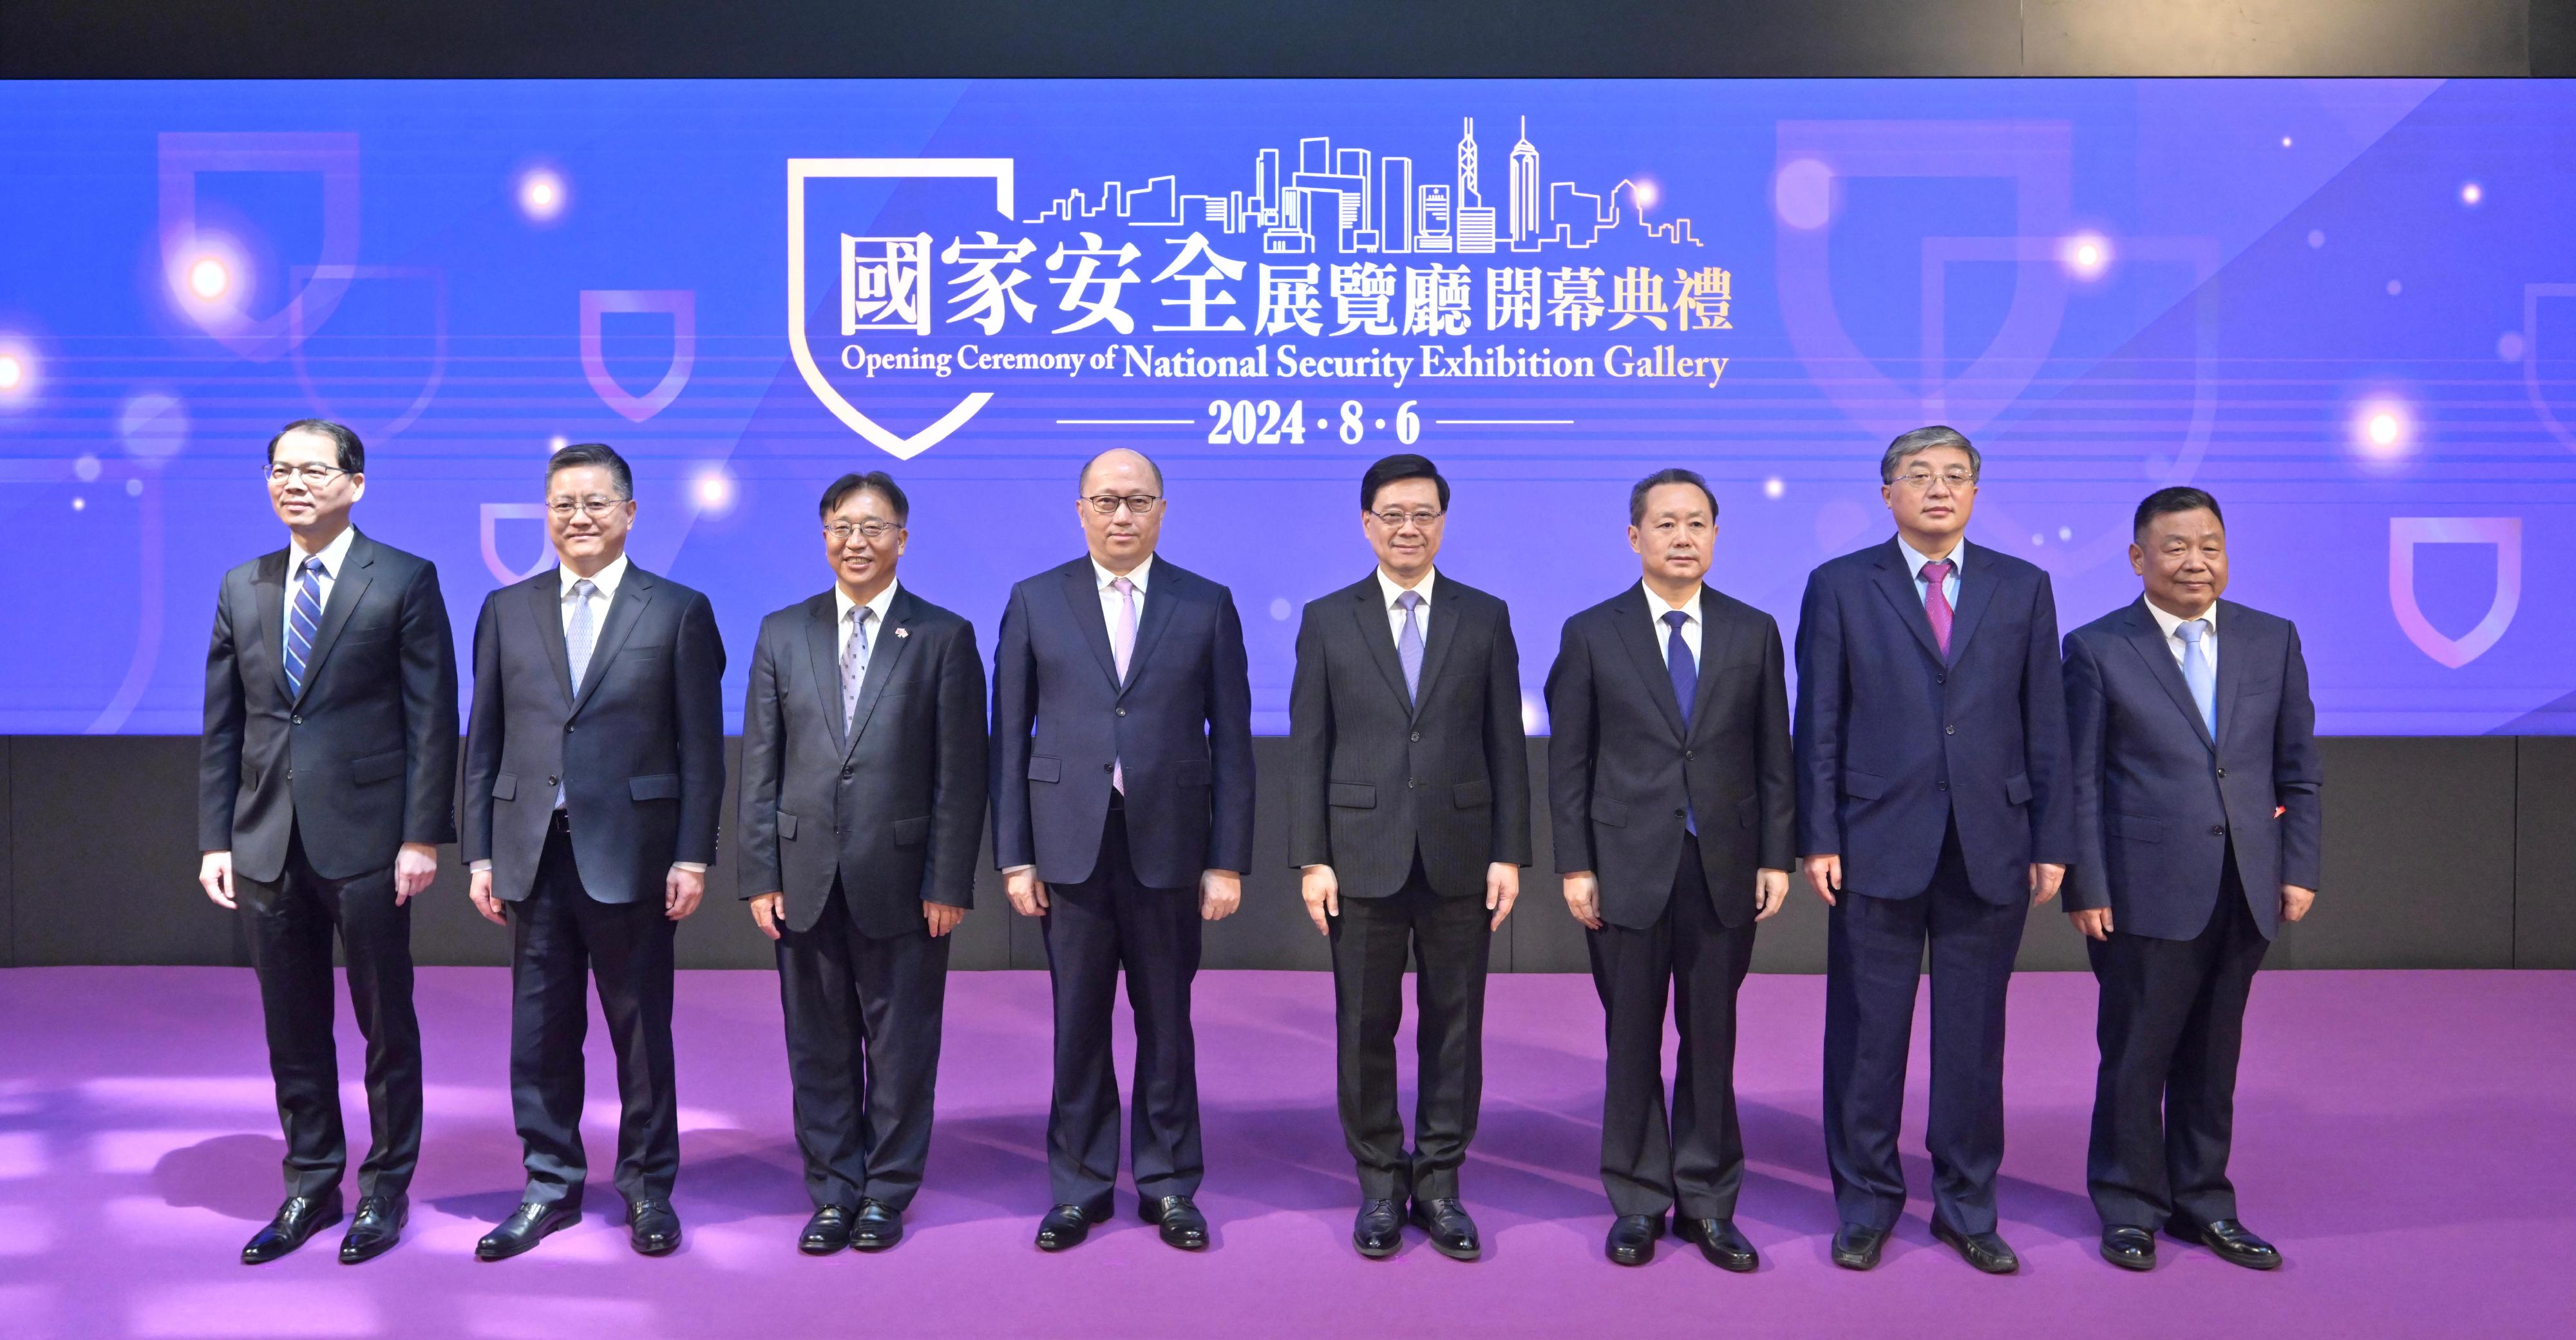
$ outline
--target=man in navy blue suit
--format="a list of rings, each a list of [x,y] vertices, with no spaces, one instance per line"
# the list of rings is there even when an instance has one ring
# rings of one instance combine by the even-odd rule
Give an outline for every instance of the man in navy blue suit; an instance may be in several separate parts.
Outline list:
[[[1931,1107],[1925,1142],[1934,1166],[1933,1232],[1981,1271],[2013,1273],[2019,1261],[1997,1232],[1995,1181],[2003,1150],[2002,1072],[2007,988],[2030,902],[2054,898],[2075,848],[2054,595],[2047,575],[2030,563],[1963,540],[1981,477],[1981,455],[1957,430],[1935,425],[1897,436],[1882,457],[1882,496],[1899,530],[1890,541],[1826,562],[1810,576],[1798,628],[1795,739],[1800,854],[1809,884],[1831,906],[1823,1102],[1826,1144],[1841,1222],[1831,1253],[1840,1267],[1872,1269],[1907,1199],[1897,1144],[1917,979],[1928,938],[1932,973]]]
[[[1207,1246],[1207,1221],[1192,1202],[1203,1172],[1190,1003],[1202,923],[1232,914],[1251,855],[1254,777],[1246,648],[1229,589],[1155,557],[1165,506],[1161,471],[1141,453],[1113,449],[1084,466],[1075,507],[1090,553],[1015,585],[1001,621],[994,679],[992,803],[995,857],[1016,912],[1041,917],[1053,985],[1055,1044],[1048,1149],[1054,1203],[1036,1238],[1041,1250],[1065,1250],[1111,1213],[1120,1117],[1111,1046],[1112,1005],[1122,966],[1137,1023],[1132,1162],[1144,1216],[1170,1245],[1190,1251]]]
[[[2282,922],[2302,919],[2313,901],[2320,871],[2322,772],[2300,638],[2291,622],[2220,598],[2229,579],[2224,522],[2216,499],[2196,488],[2166,488],[2146,497],[2135,514],[2130,560],[2145,585],[2142,599],[2072,632],[2064,643],[2077,855],[2067,904],[2100,985],[2097,1033],[2101,1056],[2087,1165],[2088,1186],[2103,1223],[2102,1255],[2124,1269],[2152,1269],[2159,1226],[2242,1267],[2277,1269],[2281,1254],[2241,1224],[2227,1169],[2243,1016],[2255,972]]]

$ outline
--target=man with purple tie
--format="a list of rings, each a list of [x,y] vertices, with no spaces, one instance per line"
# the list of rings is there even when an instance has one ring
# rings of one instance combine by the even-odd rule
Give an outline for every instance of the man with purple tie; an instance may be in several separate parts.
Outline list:
[[[1897,1149],[1906,1065],[1920,967],[1928,940],[1932,980],[1931,1110],[1925,1138],[1934,1173],[1933,1232],[1982,1272],[2013,1273],[2019,1261],[1997,1232],[1995,1182],[2003,1147],[2002,1076],[2006,992],[2026,917],[2025,903],[2054,898],[2076,845],[2054,599],[2047,574],[2025,561],[1963,540],[1983,468],[1977,450],[1956,430],[1935,425],[1898,436],[1882,456],[1882,496],[1899,530],[1890,541],[1827,562],[1810,575],[1797,635],[1796,760],[1799,846],[1808,883],[1830,905],[1824,1130],[1840,1219],[1832,1259],[1849,1270],[1873,1268],[1908,1196]]]

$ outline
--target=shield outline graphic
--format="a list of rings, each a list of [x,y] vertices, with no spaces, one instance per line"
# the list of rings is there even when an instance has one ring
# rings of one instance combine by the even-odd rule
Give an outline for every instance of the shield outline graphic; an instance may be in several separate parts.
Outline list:
[[[2538,370],[2540,335],[2538,322],[2540,301],[2549,298],[2576,299],[2576,283],[2525,283],[2523,306],[2523,373],[2527,396],[2542,423],[2562,445],[2576,450],[2576,433],[2560,420],[2543,395]]]
[[[791,158],[787,164],[788,328],[792,356],[807,385],[837,418],[872,444],[903,461],[935,445],[969,420],[993,397],[991,392],[972,392],[933,423],[908,437],[879,425],[834,387],[814,361],[806,336],[808,320],[805,244],[805,182],[810,178],[916,178],[989,179],[994,183],[996,211],[1011,220],[1014,208],[1014,159],[1005,158]]]
[[[229,318],[210,321],[202,314],[192,314],[200,327],[235,354],[255,362],[274,361],[305,333],[319,328],[339,302],[354,271],[360,241],[359,138],[355,133],[165,132],[158,137],[158,210],[165,275],[174,292],[185,292],[184,278],[198,235],[195,205],[197,176],[206,172],[318,173],[322,181],[322,235],[319,256],[308,277],[279,310],[262,319],[235,312]]]
[[[488,502],[480,504],[480,549],[487,568],[501,585],[507,585],[533,577],[556,555],[550,545],[541,544],[536,559],[523,571],[512,571],[498,553],[496,522],[503,520],[537,520],[542,531],[547,506],[542,503],[520,502],[498,503]]]
[[[2391,517],[2389,573],[2391,606],[2399,625],[2413,644],[2445,668],[2458,669],[2481,656],[2499,641],[2517,613],[2522,584],[2522,519],[2518,517]],[[2497,550],[2496,589],[2490,608],[2475,627],[2455,640],[2434,629],[2417,604],[2414,583],[2414,552],[2418,545],[2441,543],[2491,544]]]
[[[413,424],[427,408],[442,385],[449,354],[449,301],[443,267],[358,265],[325,267],[292,266],[289,274],[305,276],[307,286],[324,278],[340,286],[332,301],[333,310],[354,280],[410,280],[429,284],[432,298],[432,356],[430,374],[408,407],[384,427],[367,430],[367,437],[391,438]],[[326,401],[314,380],[305,355],[305,343],[314,332],[303,327],[301,307],[288,306],[291,361],[308,400],[323,417],[342,419]]]
[[[695,307],[694,290],[583,290],[580,294],[579,348],[586,379],[605,404],[631,421],[639,423],[649,419],[673,402],[686,384],[694,365]],[[645,314],[668,313],[673,321],[673,352],[667,371],[652,390],[639,397],[630,393],[610,375],[603,358],[601,317],[606,313]]]

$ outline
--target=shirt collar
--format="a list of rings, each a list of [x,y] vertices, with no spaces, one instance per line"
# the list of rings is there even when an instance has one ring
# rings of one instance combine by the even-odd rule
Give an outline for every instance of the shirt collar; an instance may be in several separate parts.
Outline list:
[[[1922,570],[1928,563],[1936,561],[1933,557],[1919,553],[1899,535],[1897,542],[1909,566],[1909,574],[1916,581],[1920,583]],[[1963,538],[1952,547],[1947,557],[1952,565],[1951,577],[1962,576],[1964,567],[1963,558],[1967,546]]]
[[[1154,562],[1153,556],[1149,554],[1132,570],[1124,575],[1130,580],[1136,594],[1140,596],[1146,593],[1150,585],[1150,575]],[[1105,592],[1120,574],[1111,573],[1094,558],[1089,561],[1094,570],[1097,588]]]
[[[346,558],[356,536],[354,525],[346,527],[317,554],[306,554],[296,541],[290,538],[290,572],[300,569],[305,562],[317,556],[323,561],[325,578],[336,580],[342,571]]]
[[[1667,612],[1677,609],[1685,614],[1689,624],[1702,624],[1703,587],[1695,587],[1687,603],[1679,606],[1671,605],[1641,581],[1639,589],[1645,597],[1651,612],[1659,625]]]
[[[1390,610],[1396,607],[1405,588],[1400,586],[1381,567],[1374,570],[1374,574],[1380,587],[1384,603]],[[1426,572],[1419,583],[1410,589],[1419,595],[1423,608],[1434,602],[1437,577],[1436,570]]]
[[[630,566],[628,556],[621,554],[614,561],[590,579],[600,596],[613,602],[618,588]],[[570,569],[559,565],[559,597],[569,599],[575,585],[581,578]]]
[[[2141,600],[2165,637],[2171,639],[2178,637],[2177,630],[2185,620],[2166,611],[2152,602]],[[2204,635],[2214,635],[2217,610],[2217,605],[2214,601],[2212,607],[2198,617],[2207,621],[2209,625]]]
[[[888,583],[886,587],[865,604],[872,614],[875,626],[880,629],[885,627],[890,603],[899,587],[899,579]],[[846,623],[857,604],[836,583],[833,589],[837,620]]]

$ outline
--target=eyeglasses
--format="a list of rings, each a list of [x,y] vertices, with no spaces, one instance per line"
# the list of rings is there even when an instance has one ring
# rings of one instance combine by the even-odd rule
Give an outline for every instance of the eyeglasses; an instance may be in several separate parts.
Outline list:
[[[577,510],[595,520],[604,517],[630,500],[601,497],[592,497],[576,501],[569,499],[555,499],[548,504],[548,510],[556,520],[569,520]]]
[[[871,521],[854,525],[847,523],[836,523],[824,526],[823,530],[836,546],[846,546],[854,535],[872,545],[899,532],[903,527],[893,522]]]
[[[1442,518],[1446,512],[1431,510],[1421,510],[1409,512],[1394,510],[1369,513],[1379,524],[1391,530],[1399,529],[1409,522],[1418,527],[1427,528]]]
[[[263,476],[271,486],[282,485],[292,480],[299,480],[309,488],[319,488],[327,484],[334,478],[352,473],[335,467],[311,463],[300,465],[277,464],[264,467]]]
[[[1978,481],[1978,476],[1970,471],[1955,468],[1938,474],[1928,471],[1910,471],[1897,477],[1895,482],[1917,492],[1927,491],[1936,479],[1954,491],[1973,487]]]
[[[1132,495],[1091,495],[1084,499],[1094,512],[1105,516],[1114,515],[1123,506],[1134,516],[1140,518],[1150,515],[1162,500],[1158,496],[1150,494]]]

